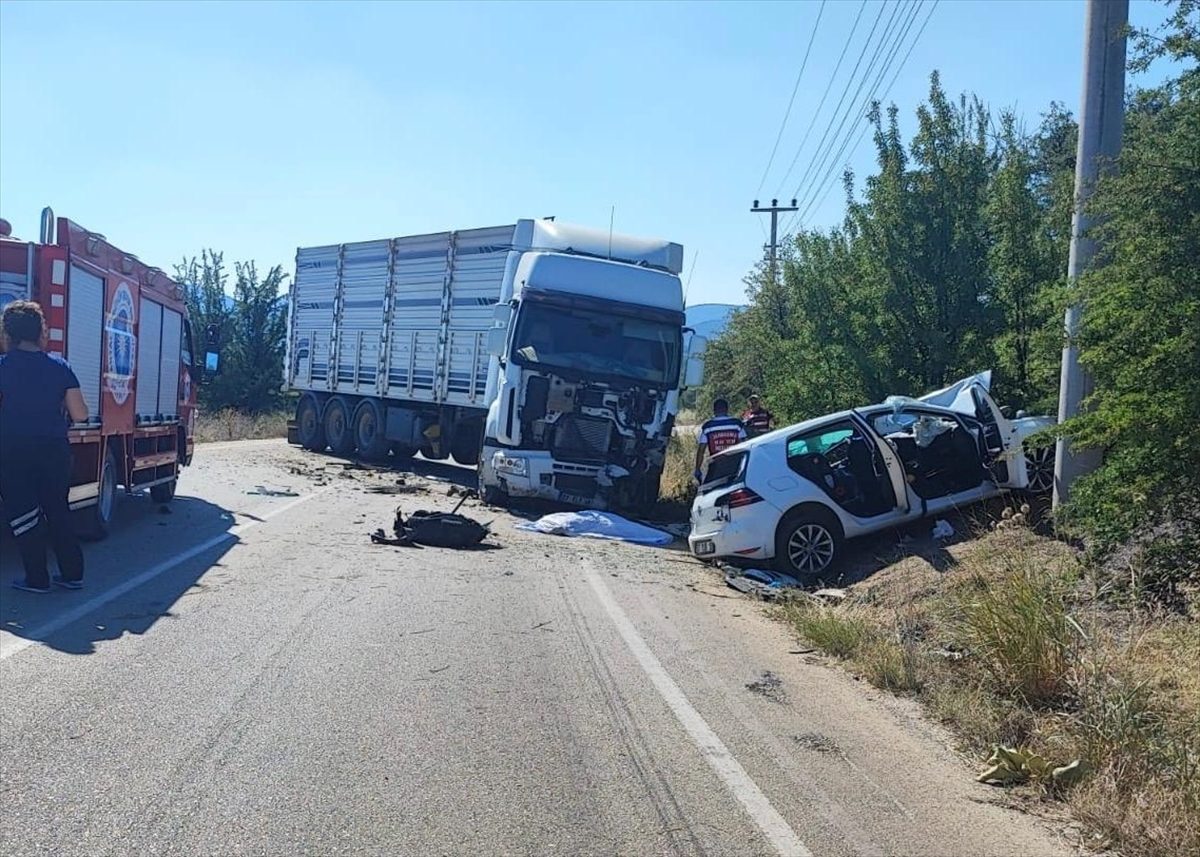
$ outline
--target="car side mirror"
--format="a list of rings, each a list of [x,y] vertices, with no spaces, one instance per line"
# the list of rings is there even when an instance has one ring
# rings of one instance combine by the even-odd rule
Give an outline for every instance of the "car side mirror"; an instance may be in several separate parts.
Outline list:
[[[506,349],[508,334],[508,329],[505,327],[492,327],[487,332],[487,350],[490,355],[499,358],[503,357]]]

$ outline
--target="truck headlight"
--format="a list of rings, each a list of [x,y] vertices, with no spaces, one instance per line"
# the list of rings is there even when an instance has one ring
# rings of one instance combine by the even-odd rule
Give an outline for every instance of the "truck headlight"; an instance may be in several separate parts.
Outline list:
[[[493,467],[496,472],[523,477],[528,475],[528,462],[527,458],[518,456],[510,456],[498,451],[493,458]]]

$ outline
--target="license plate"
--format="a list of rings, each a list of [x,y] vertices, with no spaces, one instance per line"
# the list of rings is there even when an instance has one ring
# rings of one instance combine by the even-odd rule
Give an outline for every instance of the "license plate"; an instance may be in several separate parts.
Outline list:
[[[715,554],[715,546],[714,542],[705,540],[707,541],[700,541],[695,544],[694,550],[695,554],[699,556]]]
[[[565,503],[582,506],[590,506],[595,501],[591,498],[560,492],[560,500]]]

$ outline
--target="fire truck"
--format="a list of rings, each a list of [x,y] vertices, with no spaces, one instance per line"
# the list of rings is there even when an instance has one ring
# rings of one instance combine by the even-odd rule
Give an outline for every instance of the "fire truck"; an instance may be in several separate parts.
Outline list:
[[[77,376],[90,414],[87,422],[71,425],[69,433],[74,462],[68,503],[79,519],[81,535],[100,539],[109,531],[119,491],[130,494],[148,491],[155,502],[168,503],[173,499],[180,470],[191,462],[200,366],[194,365],[193,331],[187,315],[183,288],[158,268],[150,267],[107,241],[104,236],[44,209],[38,242],[15,239],[6,221],[0,220],[0,309],[12,300],[27,299],[40,303],[47,321],[46,351],[66,358]]]

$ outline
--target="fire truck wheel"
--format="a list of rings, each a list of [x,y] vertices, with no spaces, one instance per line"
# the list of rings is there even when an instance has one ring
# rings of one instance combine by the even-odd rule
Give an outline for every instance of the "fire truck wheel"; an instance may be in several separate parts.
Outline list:
[[[155,503],[164,504],[170,503],[174,499],[177,483],[176,479],[169,482],[163,483],[150,487],[150,496]]]
[[[301,446],[309,451],[320,452],[326,448],[326,439],[318,402],[310,395],[306,395],[301,400],[297,409],[297,419],[298,440]]]
[[[96,504],[85,508],[81,513],[80,536],[87,540],[98,540],[103,538],[109,533],[117,499],[117,491],[118,475],[116,458],[111,448],[107,450],[100,474],[98,498]]]
[[[354,415],[354,433],[359,453],[362,458],[369,461],[379,461],[387,457],[390,445],[386,435],[380,407],[373,401],[368,399],[361,402]]]
[[[341,396],[335,396],[326,405],[323,422],[325,436],[331,450],[335,455],[348,456],[354,452],[355,446],[355,439],[349,411],[345,401]]]

